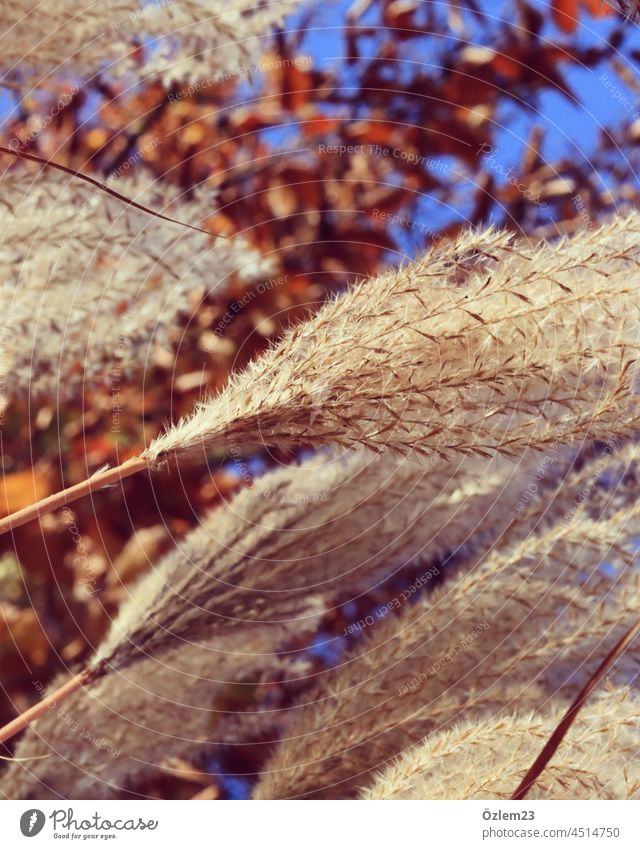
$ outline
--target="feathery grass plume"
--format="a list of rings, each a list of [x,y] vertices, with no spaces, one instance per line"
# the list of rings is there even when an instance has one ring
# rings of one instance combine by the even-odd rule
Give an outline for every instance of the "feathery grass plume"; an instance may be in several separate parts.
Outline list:
[[[498,534],[511,516],[506,509],[533,470],[522,462],[517,470],[501,458],[466,463],[464,480],[459,482],[460,468],[443,465],[428,471],[421,465],[389,458],[385,461],[352,453],[338,462],[319,458],[306,462],[299,470],[290,468],[263,477],[253,489],[242,492],[223,510],[214,511],[206,525],[194,532],[148,576],[141,581],[114,624],[112,632],[90,666],[66,682],[55,697],[61,700],[114,667],[128,666],[143,654],[154,654],[183,637],[193,639],[222,627],[226,629],[305,617],[310,595],[328,600],[369,589],[383,570],[387,574],[411,560],[420,560],[468,545],[468,539]],[[47,710],[41,701],[0,730],[0,739],[9,739]],[[399,607],[441,572],[433,566],[394,602]]]
[[[631,436],[640,424],[635,377],[640,306],[638,274],[640,215],[633,213],[595,231],[587,231],[559,244],[515,248],[509,233],[468,233],[446,245],[433,248],[422,261],[372,280],[324,306],[315,317],[292,329],[279,344],[232,379],[222,393],[198,405],[195,411],[153,441],[140,457],[0,520],[0,534],[127,475],[161,463],[167,455],[216,447],[231,454],[264,445],[363,446],[376,452],[416,453],[436,457],[502,454],[516,458],[529,448],[544,450],[560,443]]]
[[[501,717],[485,716],[461,723],[430,738],[410,750],[384,770],[362,794],[363,799],[507,799],[537,752],[549,736],[560,717],[562,705],[554,702],[548,709]],[[640,700],[627,689],[623,688],[599,694],[584,707],[556,755],[531,791],[528,798],[549,799],[640,799]]]
[[[587,467],[566,481],[558,503],[550,504],[549,513],[559,517],[557,523],[529,535],[487,555],[477,567],[469,569],[419,604],[402,609],[399,615],[370,629],[365,642],[348,655],[340,667],[322,676],[296,709],[255,793],[259,799],[309,795],[348,796],[375,769],[427,734],[480,712],[496,713],[507,708],[532,709],[539,705],[541,686],[550,694],[576,695],[603,654],[623,635],[640,603],[640,575],[634,564],[633,523],[640,511],[635,478],[626,481],[632,496],[619,510],[607,491],[597,488],[590,492],[589,508],[599,514],[594,521],[585,508],[566,520],[559,506],[566,502],[564,488],[576,495],[583,492],[592,470]],[[628,652],[616,666],[615,675],[625,682],[638,672],[638,657]],[[634,447],[632,451],[636,467],[640,450]],[[599,566],[603,559],[610,561],[608,570]],[[511,702],[517,684],[518,698]]]
[[[3,33],[0,37],[0,52],[4,72],[10,80],[19,65],[21,77],[34,84],[54,74],[93,76],[103,72],[115,78],[131,72],[144,78],[158,77],[167,84],[208,79],[214,84],[257,63],[265,48],[263,36],[299,6],[301,0],[274,0],[267,4],[253,0],[162,0],[155,4],[144,4],[139,0],[83,0],[0,0]],[[139,47],[141,43],[147,45],[142,55]]]
[[[308,670],[304,661],[277,655],[276,651],[292,630],[284,626],[271,626],[215,636],[198,644],[184,640],[151,658],[141,658],[125,672],[108,674],[90,688],[83,688],[33,723],[17,745],[17,756],[39,757],[39,761],[12,763],[0,778],[0,798],[112,798],[137,785],[144,777],[157,772],[162,762],[173,756],[195,757],[214,751],[216,746],[244,739],[256,729],[269,728],[280,707],[258,698],[259,684],[284,677],[304,677]]]
[[[517,458],[527,447],[543,448],[555,442],[633,433],[640,423],[633,373],[639,349],[640,289],[640,215],[634,213],[555,245],[544,244],[534,249],[515,247],[504,232],[467,233],[446,246],[433,248],[421,261],[354,287],[348,294],[327,304],[310,320],[292,329],[282,342],[232,379],[223,392],[199,405],[195,412],[152,442],[144,455],[151,464],[171,453],[217,446],[230,450],[234,445],[362,445],[373,450],[415,451],[443,456],[500,453]],[[458,286],[441,284],[456,282],[455,272],[463,277]]]
[[[208,243],[202,235],[156,220],[82,183],[71,182],[64,175],[21,167],[5,171],[0,182],[5,213],[0,230],[0,297],[3,307],[3,331],[0,341],[0,374],[5,402],[21,391],[70,394],[81,381],[103,382],[144,366],[154,344],[168,346],[173,338],[176,316],[192,307],[191,298],[225,287],[234,275],[248,281],[270,272],[273,267],[241,238]],[[123,191],[136,200],[143,198],[154,208],[165,209],[174,201],[171,188],[155,183],[149,186],[140,181],[122,180]],[[203,220],[213,211],[203,194],[188,203],[178,202],[181,214],[188,220]]]
[[[473,461],[459,468],[444,463],[429,469],[408,459],[379,459],[356,452],[340,460],[315,459],[263,476],[251,488],[240,492],[226,507],[217,510],[138,584],[121,612],[95,661],[99,669],[126,666],[142,652],[151,655],[179,638],[197,639],[214,631],[279,622],[302,615],[309,596],[343,600],[371,588],[379,580],[412,561],[431,558],[465,545],[477,532],[498,534],[512,517],[508,509],[532,472],[532,465],[516,468],[507,461]],[[427,573],[425,585],[437,574]],[[418,591],[416,586],[399,604]]]

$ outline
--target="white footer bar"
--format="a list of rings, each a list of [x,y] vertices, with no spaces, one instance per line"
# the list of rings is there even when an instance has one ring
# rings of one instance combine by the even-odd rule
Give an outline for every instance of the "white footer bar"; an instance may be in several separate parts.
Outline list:
[[[385,802],[307,801],[261,802],[244,801],[72,801],[68,802],[4,801],[0,803],[0,829],[2,847],[39,847],[81,845],[112,845],[118,849],[149,846],[182,849],[194,847],[273,847],[277,849],[333,849],[357,845],[373,849],[397,846],[404,842],[413,847],[465,847],[503,847],[509,849],[521,847],[614,847],[618,849],[640,848],[640,802],[605,801],[493,802]]]

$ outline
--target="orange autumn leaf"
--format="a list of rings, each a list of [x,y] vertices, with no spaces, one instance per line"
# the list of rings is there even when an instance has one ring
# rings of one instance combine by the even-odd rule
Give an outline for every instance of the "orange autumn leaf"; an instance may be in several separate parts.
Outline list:
[[[46,497],[54,491],[53,483],[49,474],[44,472],[39,472],[35,470],[26,470],[4,476],[0,489],[0,515],[5,516],[31,504],[36,500]]]
[[[510,79],[518,79],[522,72],[522,62],[514,56],[504,53],[497,53],[491,61],[491,65],[494,71]]]
[[[311,137],[322,134],[328,134],[338,130],[343,122],[336,118],[330,117],[323,115],[318,115],[309,119],[301,124],[301,130],[303,137]]]
[[[554,21],[559,28],[565,32],[569,33],[573,33],[576,29],[578,22],[580,8],[585,10],[591,16],[597,18],[607,17],[615,14],[615,10],[612,5],[604,0],[554,0],[552,7],[552,13]]]
[[[41,666],[46,662],[50,648],[50,641],[44,629],[36,612],[29,608],[20,612],[11,623],[9,627],[11,644],[14,651],[35,666]]]

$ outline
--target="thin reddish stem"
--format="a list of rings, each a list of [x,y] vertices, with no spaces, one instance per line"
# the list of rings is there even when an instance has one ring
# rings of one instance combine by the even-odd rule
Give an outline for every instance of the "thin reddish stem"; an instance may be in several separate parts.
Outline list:
[[[512,796],[511,800],[520,800],[524,799],[555,753],[589,695],[597,686],[615,662],[640,632],[640,619],[634,626],[627,632],[608,654],[572,703],[531,767]]]
[[[21,731],[38,718],[57,706],[72,693],[84,685],[90,677],[90,670],[86,669],[77,674],[51,694],[47,696],[41,701],[25,711],[0,729],[0,743],[4,743]]]

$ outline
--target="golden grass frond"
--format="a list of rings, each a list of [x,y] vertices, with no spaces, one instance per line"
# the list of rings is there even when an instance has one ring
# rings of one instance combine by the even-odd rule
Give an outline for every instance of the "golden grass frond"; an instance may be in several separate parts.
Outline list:
[[[375,278],[324,306],[315,317],[292,329],[279,344],[237,375],[219,395],[200,404],[193,413],[153,441],[138,460],[152,468],[170,454],[217,448],[229,454],[245,453],[259,445],[362,448],[445,459],[499,454],[516,459],[530,449],[550,451],[563,444],[577,449],[586,441],[632,438],[640,424],[635,368],[639,346],[640,290],[638,275],[640,216],[634,213],[555,245],[515,246],[511,235],[489,231],[467,234],[431,250],[422,261]],[[96,477],[0,521],[0,534],[104,485],[107,480]]]
[[[480,717],[434,735],[387,767],[362,794],[362,799],[507,799],[560,718],[562,703],[545,710],[498,717],[490,716]],[[556,755],[531,791],[528,798],[549,799],[640,799],[640,700],[624,688],[596,695],[583,709]]]
[[[310,598],[345,599],[370,589],[379,580],[409,563],[432,558],[470,543],[471,538],[498,534],[511,520],[510,508],[532,471],[532,464],[523,463],[519,469],[501,460],[467,462],[463,468],[444,463],[428,468],[409,459],[379,458],[353,452],[340,460],[317,458],[264,476],[249,489],[240,492],[226,507],[213,511],[206,521],[144,578],[124,607],[96,658],[96,664],[127,665],[141,652],[150,653],[187,636],[193,640],[216,631],[304,618],[315,613],[308,610]]]
[[[348,294],[326,305],[312,319],[292,329],[282,342],[230,381],[228,387],[158,438],[146,449],[145,456],[152,464],[175,452],[192,451],[211,444],[227,451],[259,445],[362,445],[370,449],[444,456],[501,453],[515,458],[529,447],[548,448],[553,444],[631,434],[640,422],[634,375],[639,346],[640,288],[638,235],[640,217],[634,213],[595,232],[581,233],[568,241],[533,249],[516,246],[504,232],[467,233],[452,243],[432,249],[421,261],[354,287]]]

